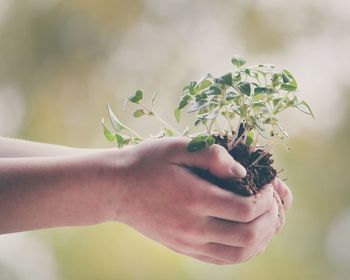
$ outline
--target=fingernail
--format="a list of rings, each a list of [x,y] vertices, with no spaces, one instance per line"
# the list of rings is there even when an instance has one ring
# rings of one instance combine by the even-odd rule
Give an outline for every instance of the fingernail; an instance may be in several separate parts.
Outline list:
[[[240,163],[236,162],[235,163],[232,169],[231,169],[233,176],[244,178],[247,174],[246,170]]]

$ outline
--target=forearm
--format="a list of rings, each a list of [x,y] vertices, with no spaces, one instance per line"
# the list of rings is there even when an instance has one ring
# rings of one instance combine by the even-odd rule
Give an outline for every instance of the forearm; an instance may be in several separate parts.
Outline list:
[[[108,156],[102,159],[103,153],[90,153],[78,156],[54,157],[22,158],[0,159],[0,233],[5,233],[28,230],[61,226],[89,225],[104,221],[107,215],[106,189],[108,180],[105,173],[107,169],[104,164],[108,165]]]
[[[49,144],[30,141],[25,140],[2,137],[0,137],[0,157],[6,158],[21,157],[47,157],[56,156],[75,155],[82,154],[90,149],[85,149],[68,147],[60,145]]]

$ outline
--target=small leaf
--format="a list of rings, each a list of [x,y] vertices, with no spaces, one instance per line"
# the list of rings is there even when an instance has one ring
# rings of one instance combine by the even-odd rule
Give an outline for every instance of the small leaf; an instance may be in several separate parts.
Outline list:
[[[145,115],[146,113],[143,109],[140,109],[136,110],[133,114],[133,115],[135,118],[139,118]]]
[[[179,122],[180,122],[181,114],[181,112],[179,108],[176,108],[174,113],[176,121]]]
[[[117,134],[115,134],[115,139],[117,143],[117,147],[120,148],[121,148],[127,143],[121,135]]]
[[[198,151],[202,149],[206,146],[206,143],[207,135],[199,135],[192,139],[190,143],[188,144],[187,149],[189,152],[193,152]]]
[[[200,110],[209,106],[210,103],[205,100],[200,100],[200,101],[196,103],[187,110],[188,113],[192,113]]]
[[[255,87],[254,91],[254,95],[260,94],[262,93],[266,94],[270,94],[273,93],[273,89],[272,88],[264,87]]]
[[[111,142],[115,140],[115,135],[106,127],[104,123],[104,119],[102,119],[101,123],[102,123],[104,135],[107,140]]]
[[[197,84],[197,82],[195,81],[191,81],[189,85],[189,91],[191,95],[195,94],[195,88]]]
[[[233,82],[232,73],[228,73],[220,77],[220,80],[224,82],[226,85],[231,86],[233,85]]]
[[[220,95],[221,93],[221,89],[219,87],[215,86],[210,86],[208,90],[205,93],[208,95]]]
[[[212,82],[209,80],[204,80],[201,82],[197,83],[196,88],[195,86],[195,91],[200,91],[204,89],[205,89],[211,85],[212,85]]]
[[[234,56],[231,60],[232,64],[239,68],[243,66],[245,63],[246,65],[246,60],[242,57],[235,55],[237,56]]]
[[[226,95],[226,100],[229,101],[236,99],[242,96],[240,95],[239,95],[233,92],[228,92]]]
[[[289,83],[290,81],[289,77],[283,72],[282,73],[282,79],[283,83]]]
[[[253,131],[249,131],[247,134],[246,140],[245,144],[248,146],[250,146],[254,141],[254,133]]]
[[[310,107],[305,101],[301,101],[300,103],[295,106],[301,111],[312,116],[313,118],[314,119],[315,119],[314,115]]]
[[[186,106],[187,106],[191,98],[191,96],[187,94],[187,95],[182,96],[179,106],[179,108],[180,110],[184,108]]]
[[[206,137],[206,142],[207,146],[210,146],[214,144],[215,142],[215,140],[213,136],[211,135],[210,135]]]
[[[137,90],[134,95],[130,96],[129,96],[128,100],[133,103],[138,104],[143,98],[143,92],[141,90]]]
[[[273,106],[275,106],[284,98],[279,97],[277,98],[275,98],[271,101],[273,102]]]
[[[205,117],[209,120],[216,119],[219,114],[220,110],[216,110],[211,112]]]
[[[153,109],[155,101],[155,100],[159,92],[160,91],[155,91],[153,95],[152,94],[151,102],[151,106]]]
[[[163,129],[165,133],[165,134],[167,137],[171,137],[174,136],[174,132],[173,131],[169,129],[164,127]]]
[[[124,129],[125,128],[124,126],[116,116],[113,112],[110,106],[108,104],[107,107],[108,113],[112,126],[116,132],[118,132]]]
[[[294,85],[290,84],[281,84],[281,89],[291,92],[296,90],[298,88]]]
[[[251,92],[251,87],[250,83],[246,82],[242,82],[239,84],[239,88],[241,92],[245,95],[250,96]]]

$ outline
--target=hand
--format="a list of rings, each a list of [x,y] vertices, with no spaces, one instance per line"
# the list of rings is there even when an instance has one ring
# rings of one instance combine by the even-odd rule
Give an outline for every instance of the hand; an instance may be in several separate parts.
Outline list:
[[[209,170],[214,175],[221,178],[237,178],[246,176],[244,168],[232,159],[226,151],[218,144],[194,153],[187,152],[188,138],[172,138],[160,140],[150,140],[133,147],[129,147],[115,153],[115,164],[110,173],[114,182],[108,195],[109,205],[113,205],[111,218],[129,225],[148,237],[161,243],[175,251],[206,262],[221,264],[230,264],[242,262],[247,260],[263,251],[277,230],[282,227],[284,221],[279,218],[279,205],[272,185],[265,185],[261,192],[254,196],[244,197],[219,188],[193,174],[189,167],[197,167]],[[281,181],[276,180],[274,184],[277,191],[283,198],[286,208],[290,202],[289,193]]]

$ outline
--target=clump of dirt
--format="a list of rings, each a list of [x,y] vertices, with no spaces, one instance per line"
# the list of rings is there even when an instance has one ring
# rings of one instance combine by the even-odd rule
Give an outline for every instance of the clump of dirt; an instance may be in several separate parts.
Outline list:
[[[229,141],[225,135],[224,137],[218,136],[214,136],[216,144],[223,146],[233,158],[245,167],[247,171],[247,175],[245,178],[238,180],[225,180],[217,177],[205,170],[194,170],[201,177],[222,188],[244,196],[248,196],[256,194],[262,186],[272,182],[277,174],[276,170],[272,166],[273,163],[272,154],[261,149],[256,149],[255,151],[251,151],[248,146],[242,143],[235,145],[233,149],[229,149],[228,144]]]

